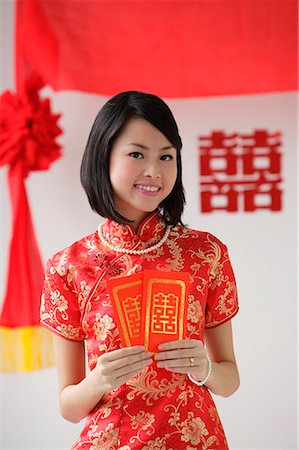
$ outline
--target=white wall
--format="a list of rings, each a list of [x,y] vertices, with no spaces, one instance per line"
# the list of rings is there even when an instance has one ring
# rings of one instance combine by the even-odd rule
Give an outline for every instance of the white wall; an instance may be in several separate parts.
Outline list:
[[[228,245],[237,278],[240,298],[240,312],[233,321],[236,351],[241,375],[241,389],[232,397],[227,399],[215,398],[232,449],[297,449],[296,432],[296,176],[296,98],[294,93],[283,94],[179,100],[169,100],[168,103],[177,119],[184,144],[183,154],[184,182],[187,193],[187,206],[184,219],[192,227],[211,231]],[[250,133],[253,129],[262,127],[283,132],[283,144],[284,209],[281,213],[259,212],[251,214],[238,213],[234,214],[216,213],[203,215],[199,214],[198,191],[197,138],[199,134],[208,134],[211,129],[220,129]],[[64,113],[60,122],[65,132],[61,139],[64,149],[64,156],[54,164],[49,171],[32,173],[26,181],[38,240],[44,261],[53,253],[95,229],[100,219],[91,211],[79,182],[79,165],[89,130],[96,113],[105,101],[104,97],[73,92],[55,93],[46,88],[44,94],[52,97],[54,111]],[[83,424],[73,425],[60,418],[58,410],[56,373],[54,368],[27,374],[1,374],[1,387],[0,448],[5,449],[68,449],[78,434]],[[0,49],[2,75],[0,89],[13,88],[12,36],[13,2],[1,2],[1,28],[5,33],[5,40],[0,41]],[[0,169],[1,208],[1,299],[3,294],[10,227],[10,211],[5,177],[6,169]]]

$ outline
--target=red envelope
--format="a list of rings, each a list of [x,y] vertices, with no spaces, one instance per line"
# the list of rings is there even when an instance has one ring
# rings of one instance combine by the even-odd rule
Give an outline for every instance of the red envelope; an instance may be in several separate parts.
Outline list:
[[[130,276],[114,278],[107,281],[115,316],[115,320],[119,330],[121,341],[124,346],[143,345],[150,351],[157,352],[157,346],[161,343],[185,338],[186,334],[187,305],[189,282],[189,273],[185,272],[167,272],[152,270],[147,270]]]
[[[141,326],[141,309],[143,285],[143,273],[139,273],[130,276],[114,278],[107,281],[108,288],[110,295],[115,315],[115,319],[120,333],[121,341],[124,346],[143,345]]]
[[[186,334],[187,305],[189,282],[189,273],[185,272],[165,272],[153,270],[147,270],[144,272],[141,320],[141,338],[146,349],[153,352],[157,352],[157,346],[161,343],[185,338]]]

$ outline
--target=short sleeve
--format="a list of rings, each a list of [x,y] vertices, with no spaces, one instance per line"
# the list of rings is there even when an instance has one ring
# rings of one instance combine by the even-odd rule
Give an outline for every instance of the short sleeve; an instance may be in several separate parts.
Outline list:
[[[215,238],[215,240],[211,241],[213,252],[209,274],[209,284],[207,301],[205,315],[206,328],[212,328],[221,325],[235,316],[239,310],[237,288],[234,274],[228,253],[227,247]]]
[[[83,340],[85,337],[81,324],[81,316],[78,302],[78,298],[70,282],[72,275],[67,269],[65,265],[56,264],[50,259],[47,264],[47,266],[41,299],[40,318],[41,324],[55,333],[70,340],[77,341]]]

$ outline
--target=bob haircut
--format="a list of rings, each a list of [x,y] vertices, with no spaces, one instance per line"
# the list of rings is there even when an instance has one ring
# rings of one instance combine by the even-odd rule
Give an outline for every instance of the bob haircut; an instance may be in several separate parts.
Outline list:
[[[176,148],[177,164],[177,178],[172,191],[161,203],[158,207],[160,215],[167,224],[175,225],[181,223],[181,216],[184,208],[185,198],[182,182],[182,170],[181,153],[182,143],[174,117],[165,102],[155,95],[134,91],[127,91],[113,97],[101,108],[96,117],[89,136],[81,164],[81,182],[88,197],[89,202],[93,210],[103,217],[109,218],[122,224],[132,223],[117,211],[109,174],[109,168],[111,149],[115,140],[128,120],[134,117],[140,117],[146,120],[163,133],[170,142]]]

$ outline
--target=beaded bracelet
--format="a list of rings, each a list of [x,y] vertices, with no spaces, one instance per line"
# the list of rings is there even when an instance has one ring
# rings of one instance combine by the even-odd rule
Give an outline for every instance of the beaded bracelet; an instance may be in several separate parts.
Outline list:
[[[191,381],[198,386],[202,386],[207,382],[211,375],[212,371],[212,362],[209,356],[207,354],[208,364],[208,372],[205,378],[201,381],[196,380],[191,374],[187,374],[190,381]]]

